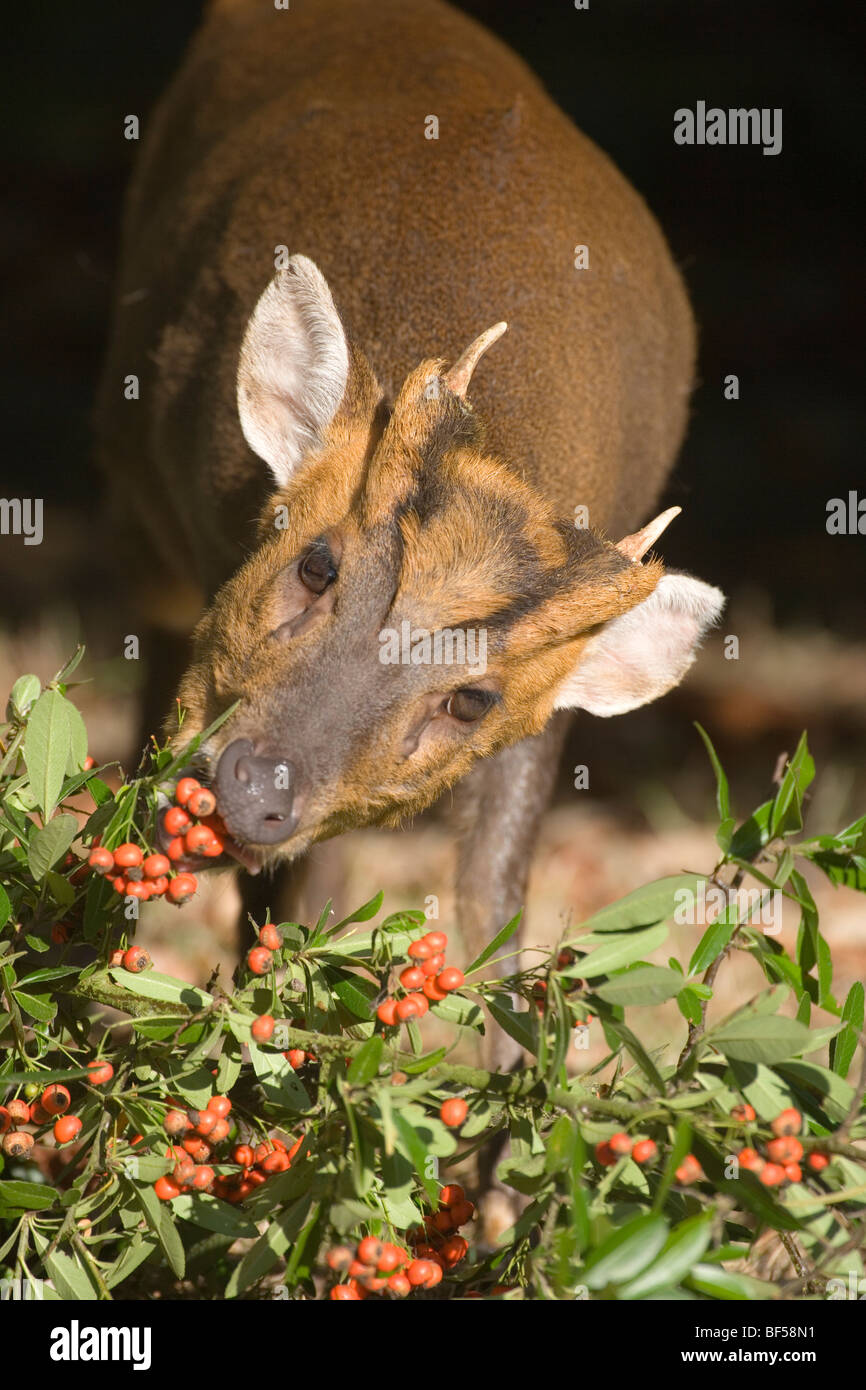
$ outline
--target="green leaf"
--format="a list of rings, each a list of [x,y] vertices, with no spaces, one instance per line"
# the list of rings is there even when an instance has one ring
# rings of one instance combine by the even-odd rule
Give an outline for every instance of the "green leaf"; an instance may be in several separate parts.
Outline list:
[[[58,1191],[52,1186],[24,1181],[0,1181],[0,1202],[2,1206],[33,1211],[51,1207],[59,1197]]]
[[[157,1240],[135,1235],[116,1261],[104,1275],[107,1287],[111,1289],[118,1286],[136,1270],[153,1252],[157,1247]]]
[[[651,966],[636,967],[616,976],[607,983],[596,987],[595,993],[610,1004],[627,1006],[659,1004],[677,994],[681,990],[682,976],[665,967]]]
[[[477,1002],[463,994],[456,992],[447,994],[446,1000],[438,1001],[431,1005],[431,1013],[443,1021],[463,1027],[469,1027],[481,1031],[483,1024],[483,1014]]]
[[[69,734],[69,755],[65,770],[66,774],[70,775],[83,769],[83,765],[87,756],[87,736],[86,729],[82,716],[74,704],[67,700],[65,705]]]
[[[257,1238],[258,1230],[254,1223],[240,1211],[208,1194],[195,1192],[191,1194],[183,1193],[172,1201],[173,1209],[177,1216],[197,1226],[222,1233],[237,1238]]]
[[[681,895],[685,893],[694,896],[698,891],[699,884],[706,881],[704,875],[678,875],[657,880],[635,891],[614,903],[602,909],[582,924],[595,932],[623,931],[664,921],[672,916],[682,901]],[[581,945],[580,940],[569,938],[568,945]]]
[[[487,1006],[493,1018],[505,1032],[529,1052],[535,1054],[538,1046],[536,1018],[531,1010],[517,1012],[503,994],[491,995],[487,1000]]]
[[[292,1112],[298,1112],[308,1109],[310,1103],[309,1098],[303,1086],[297,1078],[289,1060],[280,1053],[264,1051],[251,1041],[248,1045],[250,1058],[257,1078],[269,1101]]]
[[[11,708],[11,714],[20,719],[25,717],[33,704],[39,697],[41,689],[40,679],[34,674],[26,674],[16,680],[11,690],[9,704]]]
[[[347,1073],[347,1080],[351,1085],[366,1086],[377,1075],[381,1062],[384,1049],[384,1041],[381,1035],[376,1035],[368,1040],[355,1055]]]
[[[135,975],[121,968],[112,968],[108,972],[111,979],[135,995],[160,1001],[186,1005],[192,1010],[197,1011],[213,1005],[214,1001],[211,995],[191,985],[156,971],[149,971],[145,974]]]
[[[731,807],[728,780],[708,734],[700,724],[695,722],[695,727],[704,744],[716,778],[716,805],[720,821],[727,821],[731,816]]]
[[[33,833],[28,848],[28,862],[34,878],[38,883],[67,851],[78,831],[78,821],[74,815],[62,814],[53,818],[43,827]]]
[[[46,1023],[51,1022],[55,1015],[57,1010],[56,1004],[50,1003],[45,996],[35,996],[16,990],[14,996],[20,1008],[32,1018],[40,1022]]]
[[[611,1034],[624,1045],[636,1063],[660,1093],[665,1094],[665,1083],[655,1064],[635,1034],[620,1020],[606,1016],[603,1020],[603,1027],[606,1035]]]
[[[770,1065],[790,1058],[806,1050],[810,1041],[810,1030],[795,1020],[773,1015],[736,1018],[707,1033],[704,1039],[717,1047],[727,1058],[749,1062],[763,1062]]]
[[[773,804],[770,816],[770,838],[795,832],[802,828],[802,802],[805,793],[814,778],[815,770],[814,761],[809,753],[805,731],[801,736],[798,746],[788,765]]]
[[[94,1301],[98,1299],[98,1290],[76,1253],[74,1259],[57,1249],[52,1255],[46,1257],[44,1263],[48,1274],[56,1290],[64,1301]]]
[[[669,1231],[668,1223],[657,1214],[649,1213],[634,1219],[612,1233],[589,1257],[585,1263],[581,1279],[590,1289],[597,1290],[632,1279],[650,1264],[664,1247]]]
[[[731,903],[719,917],[707,927],[692,956],[688,970],[689,975],[702,974],[726,947],[739,921],[739,911],[736,903]]]
[[[566,1115],[561,1115],[545,1139],[545,1171],[550,1174],[570,1169],[573,1162],[578,1136],[578,1131],[572,1118]]]
[[[832,1041],[830,1049],[830,1059],[833,1072],[844,1079],[847,1075],[864,1027],[864,984],[857,980],[851,987],[842,1010],[842,1019],[845,1025],[844,1030]]]
[[[352,977],[336,977],[332,979],[333,994],[354,1018],[367,1022],[373,1017],[369,999],[363,990],[368,986],[374,995],[377,991],[377,986],[371,981],[366,981],[362,976]],[[331,978],[330,970],[326,975]]]
[[[756,856],[759,850],[767,844],[770,838],[769,829],[771,811],[774,803],[768,800],[755,810],[749,818],[741,824],[732,837],[729,849],[729,856],[749,860]]]
[[[657,1259],[635,1279],[619,1290],[618,1295],[619,1299],[631,1299],[642,1298],[651,1292],[665,1286],[675,1287],[690,1271],[706,1250],[711,1240],[714,1212],[708,1211],[684,1221],[671,1231]]]
[[[523,914],[521,909],[496,935],[481,952],[467,967],[464,973],[468,976],[482,966],[498,952],[511,938],[519,929]]]
[[[327,939],[343,928],[353,923],[366,921],[376,916],[381,907],[385,892],[380,891],[376,896],[332,927],[325,933]]]
[[[750,1301],[766,1301],[772,1299],[778,1291],[776,1285],[744,1274],[732,1273],[711,1264],[703,1263],[695,1266],[687,1281],[689,1287],[712,1298],[727,1300]]]
[[[12,910],[10,900],[4,888],[0,884],[0,927],[4,926],[9,919]]]
[[[406,1112],[395,1111],[394,1120],[404,1154],[411,1162],[433,1205],[437,1207],[439,1199],[439,1189],[437,1181],[431,1176],[429,1160],[431,1150],[421,1137],[411,1122],[411,1110],[407,1107]]]
[[[309,1191],[300,1197],[289,1207],[269,1222],[266,1230],[235,1268],[226,1287],[226,1298],[233,1298],[250,1287],[263,1277],[285,1254],[300,1232],[310,1211],[311,1196]]]
[[[23,751],[33,792],[40,810],[46,818],[52,813],[59,795],[71,747],[70,725],[67,715],[67,701],[56,690],[46,690],[38,699],[32,709],[24,736]]]
[[[669,928],[661,923],[643,929],[620,933],[611,933],[605,939],[603,944],[597,946],[571,968],[579,973],[580,977],[588,979],[606,974],[641,959],[659,947],[668,936]]]

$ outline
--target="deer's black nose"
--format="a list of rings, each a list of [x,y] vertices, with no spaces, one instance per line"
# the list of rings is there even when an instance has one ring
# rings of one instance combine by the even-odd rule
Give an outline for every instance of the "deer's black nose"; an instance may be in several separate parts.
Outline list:
[[[297,769],[288,759],[270,755],[255,755],[250,740],[238,739],[227,746],[219,760],[216,772],[216,782],[219,810],[230,832],[248,843],[261,844],[277,844],[289,837],[297,824],[298,816],[295,806],[298,782]]]

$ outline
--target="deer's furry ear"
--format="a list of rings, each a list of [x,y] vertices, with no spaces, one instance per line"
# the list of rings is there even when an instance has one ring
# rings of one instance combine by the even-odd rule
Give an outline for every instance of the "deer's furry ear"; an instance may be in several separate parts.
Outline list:
[[[349,346],[327,282],[313,262],[304,256],[292,256],[286,269],[277,273],[260,297],[248,323],[240,351],[237,387],[238,414],[244,435],[252,450],[267,463],[278,485],[284,485],[295,472],[308,450],[319,445],[343,398],[349,371]]]
[[[581,708],[601,717],[624,713],[654,700],[679,683],[694,660],[697,648],[706,631],[718,620],[724,605],[724,595],[717,589],[684,573],[666,573],[648,598],[625,613],[607,622],[587,643],[577,665],[558,691],[554,708]]]

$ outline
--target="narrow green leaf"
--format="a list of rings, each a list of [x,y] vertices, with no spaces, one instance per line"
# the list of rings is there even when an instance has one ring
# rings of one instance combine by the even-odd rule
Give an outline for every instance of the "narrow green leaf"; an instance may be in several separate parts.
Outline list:
[[[522,908],[496,935],[473,961],[466,968],[465,975],[468,976],[480,968],[500,950],[514,935],[518,931],[522,918]]]

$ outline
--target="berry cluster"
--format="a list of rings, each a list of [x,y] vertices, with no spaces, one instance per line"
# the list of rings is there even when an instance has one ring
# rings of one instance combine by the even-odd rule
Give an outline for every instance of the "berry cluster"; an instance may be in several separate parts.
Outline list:
[[[273,923],[267,923],[259,929],[258,940],[259,944],[251,949],[247,956],[247,965],[253,974],[261,976],[266,974],[272,969],[274,954],[282,948],[282,939],[278,929]]]
[[[801,1182],[803,1175],[801,1161],[804,1157],[804,1147],[798,1136],[802,1128],[802,1114],[790,1106],[774,1118],[770,1125],[774,1138],[765,1143],[766,1158],[753,1147],[742,1148],[737,1155],[740,1167],[753,1172],[765,1186],[776,1187],[788,1182]],[[595,1159],[603,1167],[613,1166],[621,1157],[630,1156],[636,1162],[644,1165],[654,1162],[658,1154],[657,1146],[651,1138],[635,1141],[623,1131],[595,1145]],[[704,1179],[704,1174],[700,1162],[694,1154],[688,1153],[675,1171],[676,1182],[689,1186]],[[732,1107],[731,1118],[739,1123],[750,1125],[756,1121],[756,1110],[747,1102]],[[806,1167],[814,1174],[822,1172],[830,1162],[829,1155],[813,1149],[805,1158]]]
[[[431,1003],[440,1002],[446,998],[447,994],[461,988],[466,978],[458,968],[445,966],[445,955],[448,939],[446,934],[440,931],[433,931],[411,943],[407,951],[412,962],[401,971],[399,976],[400,992],[391,994],[377,1008],[377,1018],[387,1027],[397,1027],[414,1017],[421,1018],[428,1012]]]
[[[26,1157],[40,1138],[39,1132],[51,1127],[55,1143],[61,1146],[74,1140],[82,1129],[82,1121],[78,1116],[66,1113],[71,1105],[71,1094],[67,1087],[57,1082],[47,1086],[38,1097],[32,1099],[14,1098],[0,1106],[0,1132],[3,1136],[1,1148],[8,1157],[18,1159]],[[114,1070],[110,1063],[96,1059],[87,1064],[89,1082],[94,1085],[105,1085],[113,1078]],[[32,1132],[23,1126],[31,1126],[36,1133]],[[39,1090],[34,1084],[33,1091]]]
[[[802,1128],[802,1116],[796,1108],[789,1107],[774,1118],[770,1125],[774,1138],[765,1144],[766,1158],[753,1147],[744,1147],[737,1155],[740,1166],[755,1173],[761,1183],[769,1187],[780,1186],[788,1182],[801,1182],[803,1175],[801,1161],[804,1157],[804,1148],[798,1136]],[[820,1173],[830,1162],[828,1155],[816,1150],[805,1156],[806,1167],[814,1174]],[[740,1105],[730,1112],[734,1118],[745,1123],[752,1123],[757,1116],[751,1105]]]
[[[329,1297],[335,1301],[358,1301],[374,1293],[403,1297],[418,1289],[428,1290],[437,1286],[445,1274],[461,1262],[468,1252],[468,1242],[456,1232],[473,1218],[474,1205],[466,1199],[463,1187],[453,1184],[441,1188],[439,1210],[424,1217],[424,1227],[418,1227],[407,1233],[412,1255],[404,1248],[368,1236],[361,1240],[354,1252],[349,1246],[334,1247],[325,1260],[332,1271],[348,1273],[348,1281],[332,1287]]]
[[[153,852],[146,855],[138,844],[127,842],[117,847],[114,851],[98,846],[92,849],[88,859],[89,868],[104,876],[110,875],[114,889],[121,895],[146,901],[151,898],[163,896],[177,905],[181,905],[193,896],[197,888],[196,876],[186,873],[179,873],[169,878],[173,866],[168,857],[161,853]]]
[[[233,1123],[228,1118],[233,1104],[227,1095],[211,1096],[204,1111],[184,1111],[178,1108],[169,1110],[164,1119],[164,1128],[171,1139],[180,1139],[180,1145],[170,1145],[166,1154],[175,1160],[174,1169],[154,1183],[154,1191],[161,1200],[169,1201],[180,1195],[183,1189],[210,1192],[232,1204],[239,1204],[271,1176],[288,1170],[304,1139],[298,1138],[290,1148],[279,1138],[265,1139],[255,1149],[247,1143],[236,1144],[230,1156],[237,1171],[218,1174],[211,1164],[215,1148],[229,1137]]]
[[[621,1157],[630,1156],[636,1163],[645,1166],[654,1162],[658,1154],[657,1146],[651,1138],[636,1141],[624,1132],[615,1133],[609,1140],[599,1142],[595,1147],[596,1161],[602,1166],[613,1166]]]

